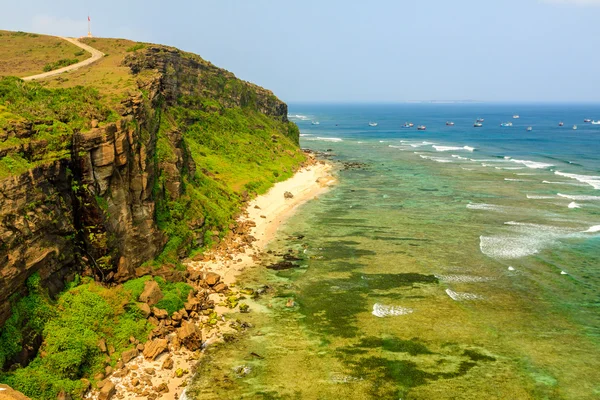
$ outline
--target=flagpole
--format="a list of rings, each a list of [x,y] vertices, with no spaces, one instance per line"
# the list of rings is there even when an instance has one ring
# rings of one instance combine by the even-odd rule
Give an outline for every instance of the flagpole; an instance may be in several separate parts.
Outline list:
[[[88,16],[88,37],[92,38],[91,27],[91,20],[89,14]]]

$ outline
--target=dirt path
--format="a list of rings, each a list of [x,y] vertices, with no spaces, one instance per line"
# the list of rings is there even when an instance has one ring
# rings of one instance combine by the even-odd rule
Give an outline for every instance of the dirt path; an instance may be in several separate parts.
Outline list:
[[[89,46],[78,41],[77,39],[64,37],[60,37],[60,38],[69,42],[92,54],[90,58],[75,64],[70,65],[59,69],[35,75],[22,78],[25,81],[37,80],[40,79],[55,76],[61,74],[65,72],[76,70],[80,68],[91,64],[100,59],[105,55],[101,52]]]

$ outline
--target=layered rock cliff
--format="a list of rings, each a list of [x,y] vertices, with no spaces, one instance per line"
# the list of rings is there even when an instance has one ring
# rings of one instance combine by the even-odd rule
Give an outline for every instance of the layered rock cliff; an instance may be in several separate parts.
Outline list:
[[[194,55],[163,46],[148,45],[122,55],[121,65],[129,68],[130,85],[118,101],[102,92],[92,100],[103,106],[87,107],[74,117],[57,106],[47,116],[35,109],[37,91],[47,90],[49,98],[69,95],[71,89],[43,89],[38,85],[6,80],[0,94],[0,278],[0,327],[10,315],[10,299],[16,295],[26,295],[26,279],[37,272],[50,293],[58,293],[71,275],[85,274],[105,282],[122,282],[134,276],[136,267],[154,259],[171,266],[194,249],[205,247],[218,240],[230,227],[236,212],[252,191],[264,190],[271,182],[285,178],[303,159],[297,149],[298,129],[287,121],[287,106],[269,91],[243,81]],[[28,98],[27,107],[18,107],[10,96],[21,93]],[[237,174],[235,168],[251,172],[248,176]]]

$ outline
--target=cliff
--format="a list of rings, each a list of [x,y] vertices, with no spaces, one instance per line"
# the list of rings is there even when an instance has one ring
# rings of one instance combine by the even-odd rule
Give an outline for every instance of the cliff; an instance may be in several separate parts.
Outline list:
[[[229,72],[218,68],[199,57],[170,47],[110,39],[94,39],[87,43],[111,55],[96,65],[48,82],[26,84],[15,78],[0,78],[0,327],[10,315],[11,299],[27,295],[26,280],[37,272],[50,294],[57,294],[75,274],[87,275],[108,284],[126,281],[135,276],[135,269],[144,263],[175,268],[180,260],[195,251],[201,251],[219,240],[233,227],[233,222],[242,205],[254,193],[263,192],[275,182],[289,177],[304,158],[298,147],[298,128],[287,120],[287,106],[269,91],[238,79]],[[30,344],[20,343],[23,350]]]

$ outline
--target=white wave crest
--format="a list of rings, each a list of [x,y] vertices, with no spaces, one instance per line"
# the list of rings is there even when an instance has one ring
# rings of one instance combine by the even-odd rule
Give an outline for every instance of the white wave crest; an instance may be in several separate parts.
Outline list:
[[[600,176],[593,176],[574,174],[564,173],[556,170],[555,174],[561,176],[567,177],[589,185],[593,187],[595,189],[600,190]]]
[[[530,199],[554,199],[557,197],[553,196],[537,195],[529,195],[528,193],[527,198]]]
[[[596,225],[591,227],[587,230],[583,232],[585,233],[593,233],[600,232],[600,225]]]
[[[473,283],[480,282],[487,282],[493,280],[492,278],[478,276],[466,275],[435,275],[440,281],[449,282]]]
[[[538,162],[527,160],[523,160],[511,159],[510,161],[517,163],[522,164],[529,168],[536,169],[541,169],[548,168],[554,166],[553,164]]]
[[[531,182],[531,180],[518,179],[510,178],[504,178],[505,181],[520,182]]]
[[[480,249],[482,253],[490,257],[498,259],[516,259],[532,255],[538,253],[542,248],[540,240],[531,236],[525,236],[515,235],[513,236],[480,236]]]
[[[373,309],[372,314],[378,317],[382,317],[397,316],[409,314],[413,313],[414,311],[413,309],[404,307],[384,305],[379,303],[373,304]]]
[[[572,203],[569,203],[568,208],[571,209],[581,208],[581,207],[578,203],[574,202],[570,202]]]
[[[454,158],[461,160],[468,160],[468,158],[459,156],[460,155],[450,155]]]
[[[558,193],[556,194],[561,197],[566,198],[573,200],[584,201],[596,201],[600,200],[600,196],[580,195],[569,195]]]
[[[468,209],[486,211],[502,212],[506,212],[504,208],[504,207],[496,205],[481,203],[471,203],[466,206]]]
[[[474,300],[482,299],[482,297],[478,295],[470,293],[464,292],[456,292],[450,289],[446,289],[445,292],[446,290],[447,295],[455,301]]]
[[[448,151],[460,151],[465,150],[470,152],[474,152],[475,148],[468,146],[457,147],[455,146],[443,146],[433,145],[432,147],[437,151],[441,152]]]
[[[340,138],[330,137],[308,137],[310,138],[306,138],[306,140],[317,141],[336,142],[341,142],[344,140]]]

